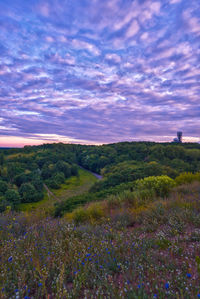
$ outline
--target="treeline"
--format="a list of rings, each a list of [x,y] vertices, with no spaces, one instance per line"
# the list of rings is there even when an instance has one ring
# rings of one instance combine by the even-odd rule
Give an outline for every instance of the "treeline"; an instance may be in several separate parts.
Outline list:
[[[105,145],[97,147],[93,146],[83,147],[78,153],[78,162],[84,167],[90,170],[101,173],[103,175],[104,179],[98,182],[92,187],[91,192],[98,192],[103,189],[109,188],[117,185],[150,176],[155,176],[166,175],[173,178],[184,172],[198,172],[200,169],[200,144],[181,144],[179,145],[166,143],[162,144],[147,142],[124,142],[115,144]]]
[[[35,202],[44,198],[44,184],[53,189],[58,189],[62,183],[64,183],[65,179],[73,175],[78,175],[78,169],[75,163],[76,161],[76,156],[71,149],[69,151],[61,145],[54,148],[49,148],[48,146],[32,147],[26,147],[23,149],[17,149],[1,150],[0,157],[0,210],[1,212],[5,210],[7,206],[11,206],[12,209],[16,209],[19,203]]]

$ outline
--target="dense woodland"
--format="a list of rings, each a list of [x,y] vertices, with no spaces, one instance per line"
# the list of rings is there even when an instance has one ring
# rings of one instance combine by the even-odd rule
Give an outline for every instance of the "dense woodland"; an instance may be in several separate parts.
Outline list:
[[[175,178],[181,173],[186,172],[190,172],[194,173],[200,171],[200,144],[195,143],[173,144],[168,143],[138,142],[125,142],[99,146],[93,146],[64,144],[60,143],[56,144],[46,144],[39,146],[26,146],[21,149],[0,149],[0,211],[4,211],[8,205],[13,209],[17,209],[18,204],[39,201],[44,197],[45,185],[52,189],[59,189],[60,186],[68,177],[78,175],[78,165],[94,172],[102,174],[103,179],[95,183],[88,194],[82,195],[73,199],[73,205],[70,201],[59,203],[56,208],[55,215],[61,215],[63,211],[69,211],[78,205],[94,200],[101,199],[111,194],[115,194],[121,191],[134,188],[131,182],[151,176],[157,176],[166,175],[171,178]]]

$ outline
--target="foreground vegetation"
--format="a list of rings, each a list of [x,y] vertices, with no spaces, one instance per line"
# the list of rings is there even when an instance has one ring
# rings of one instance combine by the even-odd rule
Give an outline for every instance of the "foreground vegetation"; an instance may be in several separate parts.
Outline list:
[[[17,214],[7,211],[7,214],[1,216],[0,223],[1,244],[0,249],[1,262],[0,267],[0,298],[7,298],[198,298],[200,294],[200,207],[199,203],[200,193],[200,182],[194,182],[189,185],[182,185],[171,190],[168,197],[144,200],[138,206],[134,199],[124,197],[120,205],[116,204],[117,198],[113,199],[107,207],[107,213],[100,217],[89,218],[76,224],[73,222],[69,223],[66,219],[41,218],[39,214]]]

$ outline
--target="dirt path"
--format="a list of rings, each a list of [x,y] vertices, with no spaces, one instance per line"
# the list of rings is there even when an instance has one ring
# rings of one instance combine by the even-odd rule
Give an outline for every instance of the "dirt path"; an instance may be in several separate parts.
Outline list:
[[[79,165],[80,168],[94,175],[97,179],[101,180],[103,177],[102,175],[95,173]]]
[[[50,200],[51,196],[53,200],[55,200],[59,201],[59,200],[51,190],[50,191],[46,184],[43,184],[44,188],[47,190],[47,194]]]

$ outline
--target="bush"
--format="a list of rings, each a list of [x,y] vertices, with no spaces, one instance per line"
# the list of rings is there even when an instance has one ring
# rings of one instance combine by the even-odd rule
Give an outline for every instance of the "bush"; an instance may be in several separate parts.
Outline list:
[[[176,184],[179,185],[191,183],[195,181],[200,181],[200,173],[198,173],[198,172],[194,174],[190,172],[184,172],[186,173],[182,173],[177,177],[175,179]]]
[[[101,219],[104,215],[102,203],[92,203],[87,209],[88,216],[91,222],[97,221]]]
[[[78,175],[78,168],[74,163],[71,167],[71,175],[74,176]]]
[[[20,203],[20,196],[18,192],[19,191],[17,191],[13,189],[8,189],[5,194],[5,197],[6,201],[7,201],[15,205],[16,204]]]
[[[46,182],[47,186],[50,188],[55,189],[59,189],[60,185],[60,184],[53,179],[48,179]]]
[[[55,174],[52,178],[53,181],[54,179],[56,183],[59,184],[59,185],[64,183],[65,181],[65,176],[63,172],[59,172]]]
[[[19,187],[24,183],[28,182],[28,177],[25,173],[21,173],[23,174],[20,174],[14,177],[14,183]]]
[[[1,180],[0,181],[0,193],[4,193],[3,194],[7,191],[8,187],[8,184],[5,182]]]
[[[11,205],[11,203],[7,201],[6,200],[4,197],[0,197],[0,213],[4,212],[7,208],[7,207]]]
[[[75,223],[76,224],[88,222],[93,223],[103,218],[104,214],[102,203],[91,203],[87,208],[81,207],[76,209],[71,213],[66,215],[68,219],[69,220],[73,220]]]
[[[168,195],[170,191],[175,185],[175,184],[174,180],[169,177],[165,175],[161,175],[163,176],[152,176],[139,180],[138,179],[135,183],[136,188],[140,189],[138,190],[148,189],[154,191],[157,196],[162,196],[160,197],[168,196]]]
[[[76,224],[83,223],[87,221],[89,217],[88,216],[88,211],[87,213],[86,209],[82,208],[78,208],[71,214],[71,218],[75,223]]]
[[[57,162],[56,165],[55,169],[59,172],[65,173],[64,174],[65,178],[67,178],[71,176],[71,168],[69,164],[66,162],[61,160]]]
[[[27,202],[31,202],[38,201],[38,193],[35,188],[31,183],[26,183],[22,184],[19,190],[20,196],[21,194],[22,202],[26,203]]]

